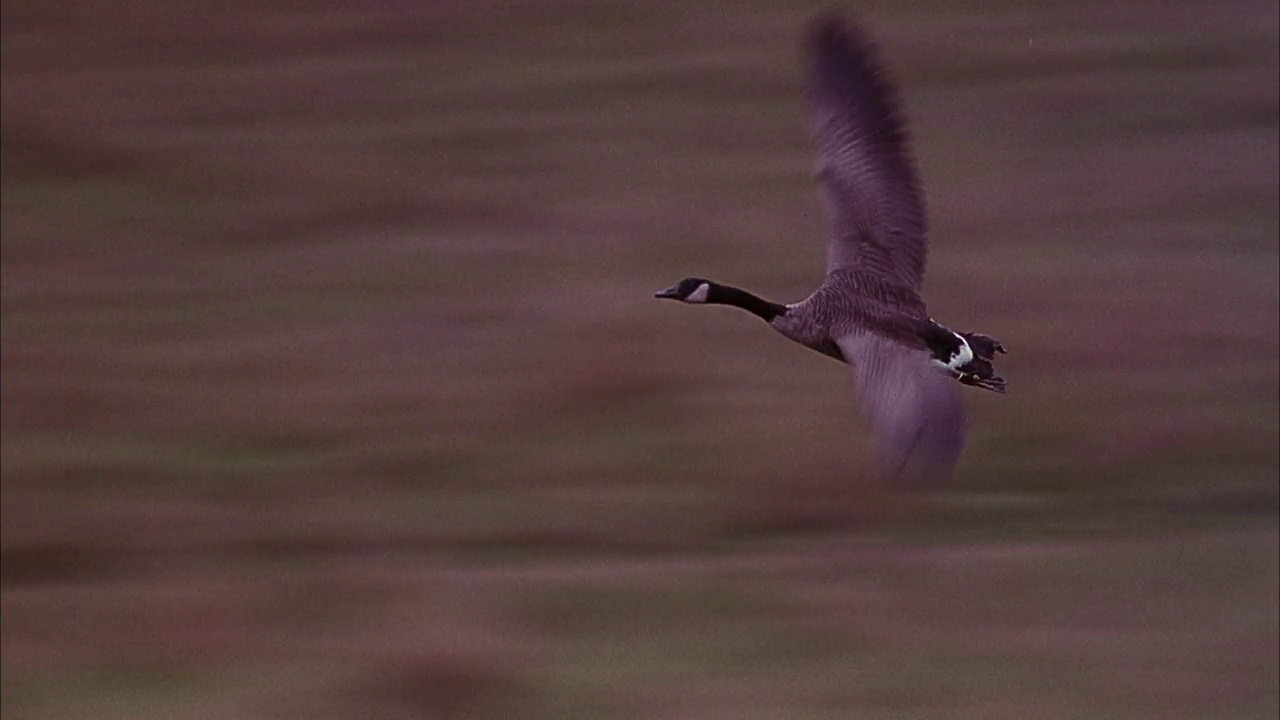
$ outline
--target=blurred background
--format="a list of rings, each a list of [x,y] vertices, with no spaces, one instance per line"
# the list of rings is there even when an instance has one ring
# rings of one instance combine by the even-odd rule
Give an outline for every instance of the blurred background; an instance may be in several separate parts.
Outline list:
[[[873,456],[845,367],[788,343],[745,313],[656,302],[651,293],[689,274],[713,277],[785,302],[802,298],[822,277],[826,223],[813,181],[798,43],[816,4],[697,2],[334,3],[257,0],[92,3],[3,0],[2,689],[5,718],[1274,718],[1280,710],[1280,442],[1280,71],[1280,10],[1274,0],[1049,3],[908,1],[857,5],[901,87],[931,211],[930,311],[944,323],[1001,337],[1009,395],[965,391],[973,434],[954,484],[934,495],[901,495],[872,481]]]

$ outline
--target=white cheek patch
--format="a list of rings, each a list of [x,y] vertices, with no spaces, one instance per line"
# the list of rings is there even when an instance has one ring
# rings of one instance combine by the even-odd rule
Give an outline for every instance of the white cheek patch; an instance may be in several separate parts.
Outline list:
[[[691,303],[706,303],[709,292],[709,283],[701,283],[695,291],[689,294],[684,300],[684,302]]]

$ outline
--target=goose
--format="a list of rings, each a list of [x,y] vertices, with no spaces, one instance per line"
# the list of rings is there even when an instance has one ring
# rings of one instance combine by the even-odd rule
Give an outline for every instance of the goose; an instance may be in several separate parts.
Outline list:
[[[932,319],[920,295],[927,251],[925,210],[904,119],[891,83],[877,58],[875,45],[861,28],[837,16],[822,16],[811,22],[805,45],[812,130],[819,157],[816,174],[831,225],[824,280],[818,289],[801,302],[781,305],[734,286],[689,276],[655,296],[692,304],[728,305],[742,309],[764,320],[785,337],[850,366],[861,411],[878,443],[885,477],[908,484],[945,482],[953,473],[965,442],[966,418],[957,383],[1004,394],[1007,382],[993,371],[993,358],[1006,350],[996,338],[978,333],[954,331]]]

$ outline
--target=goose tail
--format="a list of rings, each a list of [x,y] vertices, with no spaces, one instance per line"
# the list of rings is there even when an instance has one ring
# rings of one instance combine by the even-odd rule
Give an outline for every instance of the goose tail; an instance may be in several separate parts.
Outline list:
[[[1002,394],[1006,393],[1006,381],[994,372],[993,362],[996,354],[1004,354],[1008,352],[1000,341],[990,336],[978,333],[962,333],[961,337],[966,341],[973,352],[974,359],[959,369],[958,379],[964,384],[978,387]]]
[[[996,354],[1006,354],[1006,350],[1000,341],[990,336],[978,333],[965,333],[960,334],[969,345],[978,359],[992,362]]]

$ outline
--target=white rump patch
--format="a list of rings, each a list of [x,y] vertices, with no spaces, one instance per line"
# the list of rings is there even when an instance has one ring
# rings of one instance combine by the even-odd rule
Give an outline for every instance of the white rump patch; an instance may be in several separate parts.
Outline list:
[[[957,338],[961,341],[961,346],[957,354],[952,358],[952,363],[956,368],[966,365],[974,359],[974,354],[968,342],[959,334],[955,334]]]
[[[957,333],[952,333],[960,342],[960,346],[946,363],[936,359],[932,359],[933,363],[940,368],[953,372],[957,372],[961,368],[966,365],[974,359],[974,354],[971,348],[965,339]]]
[[[691,303],[706,303],[709,292],[709,284],[704,282],[684,299],[684,302]]]

